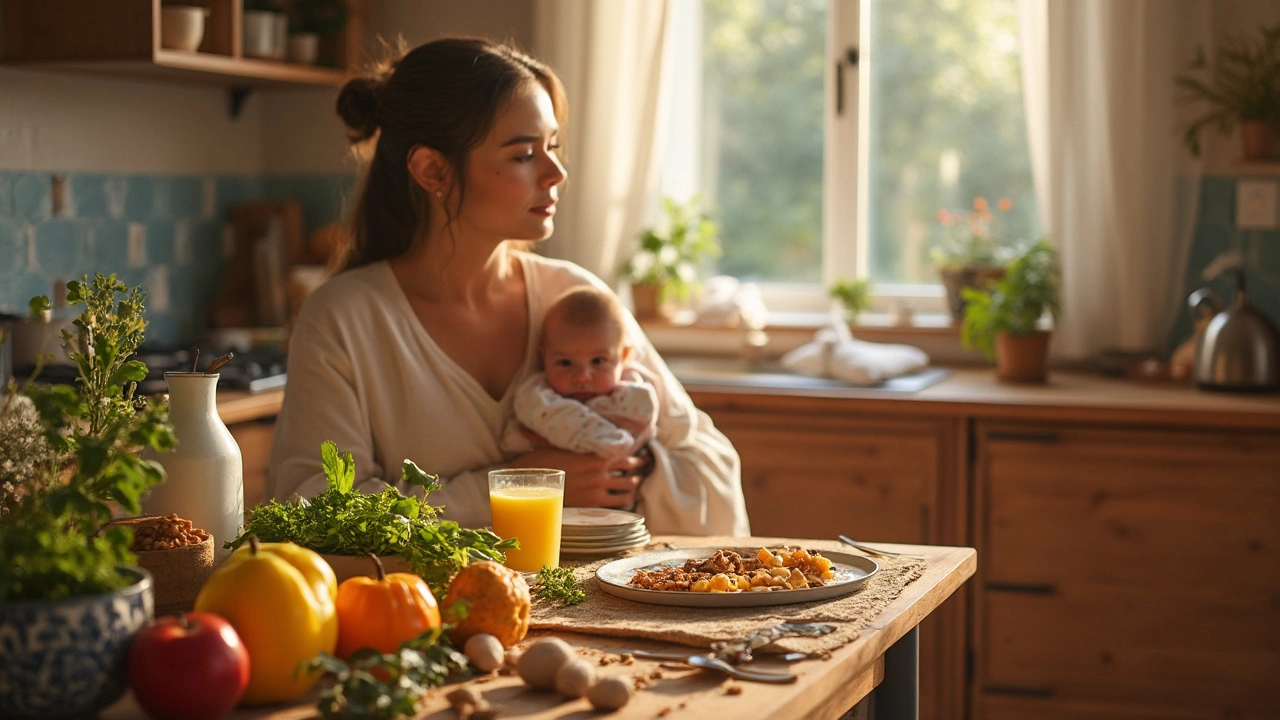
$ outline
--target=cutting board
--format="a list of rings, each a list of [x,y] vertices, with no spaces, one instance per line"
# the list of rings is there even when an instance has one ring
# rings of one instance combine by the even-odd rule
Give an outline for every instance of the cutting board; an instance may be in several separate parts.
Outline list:
[[[233,231],[232,245],[227,262],[226,273],[210,317],[211,325],[215,327],[255,327],[264,325],[258,315],[258,284],[255,279],[254,247],[257,241],[268,234],[274,217],[280,219],[283,231],[284,261],[279,268],[278,277],[269,278],[281,288],[286,287],[286,278],[289,266],[305,262],[307,254],[303,215],[301,203],[295,200],[250,202],[229,208],[229,218]]]

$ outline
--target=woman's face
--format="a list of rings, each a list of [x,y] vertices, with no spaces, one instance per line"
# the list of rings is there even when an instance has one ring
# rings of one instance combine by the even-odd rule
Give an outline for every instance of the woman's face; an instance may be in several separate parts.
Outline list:
[[[519,90],[498,114],[488,136],[470,152],[466,178],[466,194],[458,219],[460,229],[505,240],[544,240],[552,234],[559,186],[567,176],[555,153],[559,146],[558,127],[550,97],[540,84],[532,81]]]

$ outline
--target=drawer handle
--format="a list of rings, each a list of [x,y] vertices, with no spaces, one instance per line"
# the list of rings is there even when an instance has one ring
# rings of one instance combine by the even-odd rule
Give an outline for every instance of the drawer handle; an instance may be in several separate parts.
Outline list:
[[[1057,589],[1055,585],[1049,584],[1026,584],[1004,583],[986,583],[984,586],[987,591],[992,592],[1002,592],[1026,594],[1039,595],[1053,595],[1057,594]]]
[[[1057,444],[1060,440],[1059,434],[1055,432],[989,432],[986,437],[990,441],[999,441],[1033,443],[1046,444]]]
[[[990,694],[1011,696],[1047,698],[1053,696],[1052,688],[1041,687],[1001,686],[992,686],[988,685],[983,687],[984,693]]]

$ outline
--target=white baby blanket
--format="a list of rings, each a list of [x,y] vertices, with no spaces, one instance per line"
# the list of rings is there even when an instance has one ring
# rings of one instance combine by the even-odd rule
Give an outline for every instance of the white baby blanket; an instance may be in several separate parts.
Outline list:
[[[929,365],[929,356],[920,349],[907,345],[864,342],[854,338],[846,323],[841,318],[817,332],[813,341],[786,354],[781,361],[784,367],[809,376],[834,378],[860,386],[870,386],[898,376],[919,371]]]

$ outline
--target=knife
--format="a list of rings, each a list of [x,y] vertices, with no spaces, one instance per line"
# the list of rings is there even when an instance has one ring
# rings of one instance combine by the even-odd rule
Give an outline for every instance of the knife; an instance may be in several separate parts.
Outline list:
[[[709,655],[690,654],[671,651],[663,651],[653,652],[641,650],[632,650],[621,653],[631,655],[637,658],[649,660],[664,660],[682,662],[703,669],[714,670],[742,680],[776,683],[790,683],[798,680],[797,676],[784,672],[775,672],[737,667]]]

